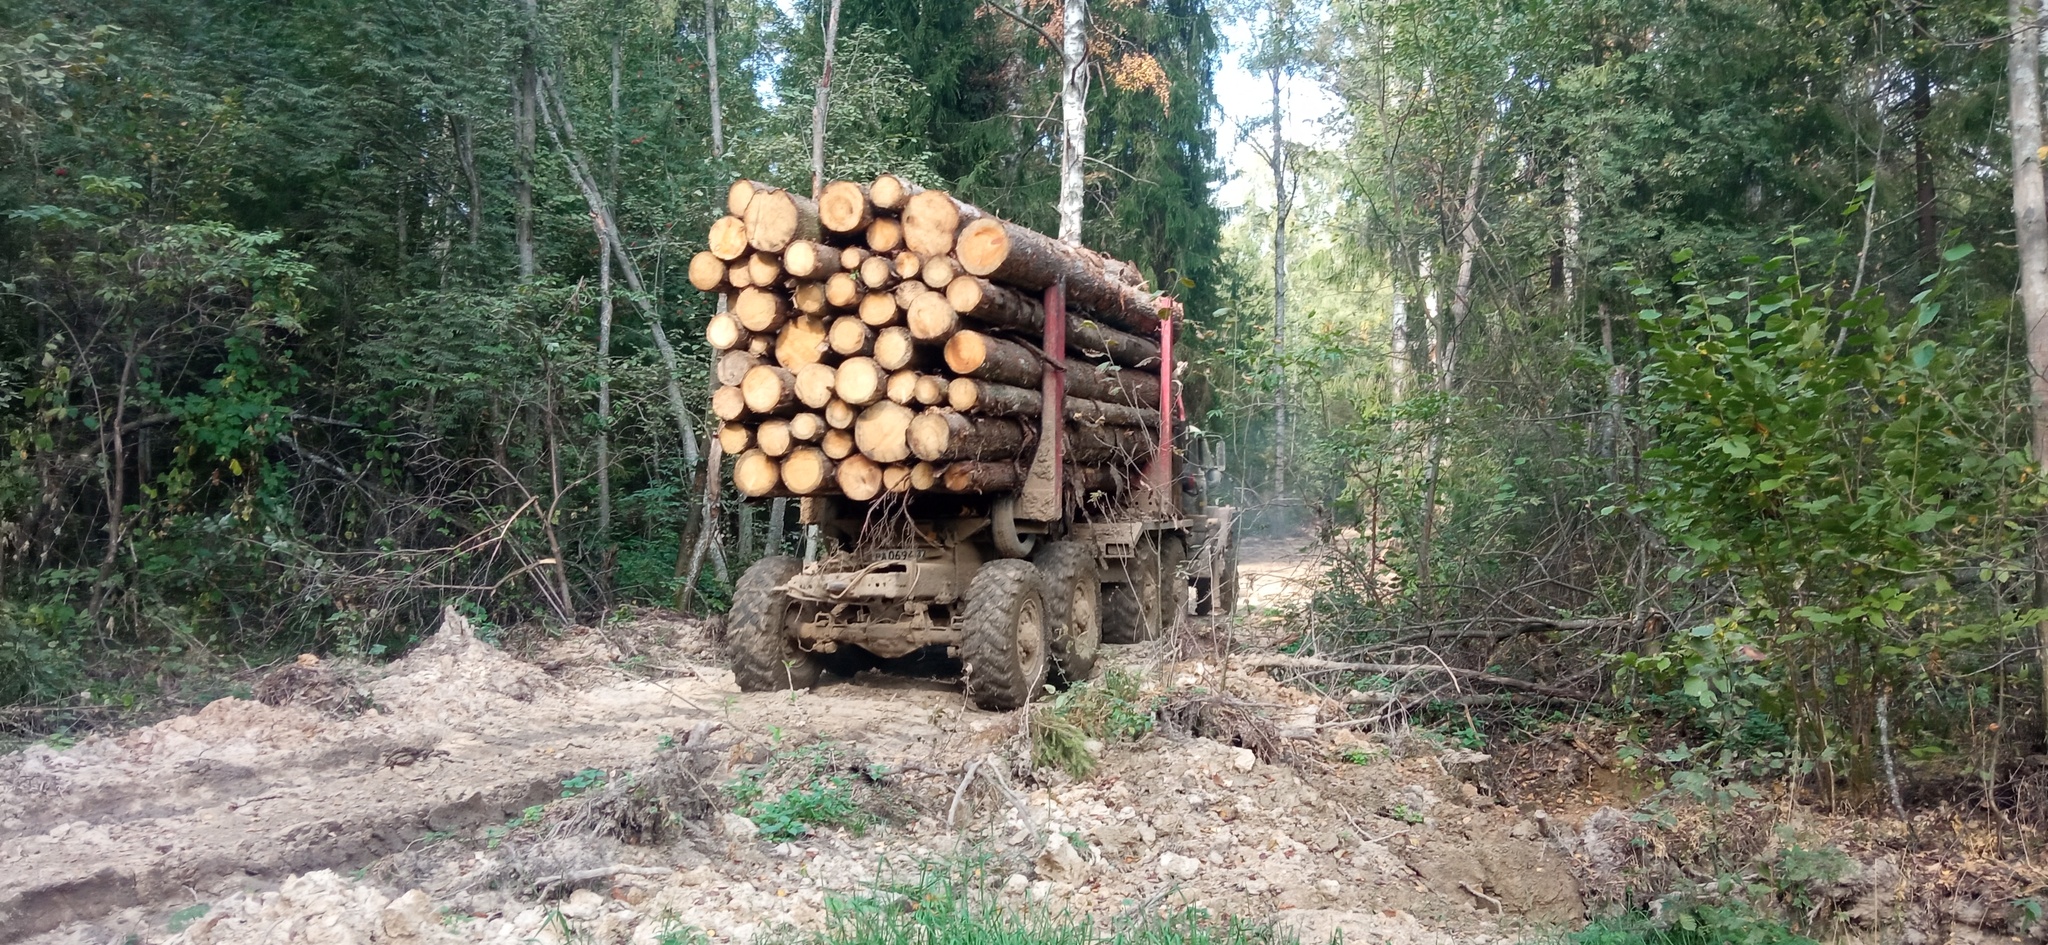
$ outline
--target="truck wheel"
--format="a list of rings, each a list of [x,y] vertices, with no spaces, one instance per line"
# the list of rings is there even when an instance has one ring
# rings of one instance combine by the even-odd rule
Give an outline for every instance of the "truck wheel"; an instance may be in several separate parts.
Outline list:
[[[768,691],[811,688],[816,682],[823,666],[815,655],[798,648],[796,636],[800,608],[779,587],[802,569],[800,562],[794,556],[775,556],[761,559],[747,569],[736,584],[726,632],[736,681],[742,691]]]
[[[1224,554],[1219,575],[1215,578],[1199,577],[1195,579],[1195,612],[1199,615],[1215,615],[1227,617],[1233,613],[1237,595],[1238,570],[1235,546],[1233,542]]]
[[[1159,612],[1161,616],[1160,628],[1172,627],[1188,612],[1189,598],[1189,581],[1183,569],[1187,554],[1185,537],[1177,534],[1167,534],[1160,538],[1159,565],[1161,579]]]
[[[1049,543],[1041,548],[1035,559],[1046,583],[1048,624],[1052,627],[1051,654],[1054,674],[1059,682],[1069,684],[1089,679],[1093,674],[1101,640],[1100,585],[1097,573],[1095,549],[1091,542],[1063,541]]]
[[[968,584],[962,621],[962,649],[968,697],[979,707],[991,711],[1006,711],[1022,707],[1038,692],[1048,674],[1050,630],[1043,577],[1037,565],[1022,560],[1002,559],[984,563]]]
[[[1159,627],[1159,602],[1161,598],[1160,558],[1156,539],[1148,536],[1139,541],[1127,569],[1128,582],[1110,585],[1104,588],[1101,611],[1102,640],[1107,643],[1124,644],[1144,642],[1155,638]]]

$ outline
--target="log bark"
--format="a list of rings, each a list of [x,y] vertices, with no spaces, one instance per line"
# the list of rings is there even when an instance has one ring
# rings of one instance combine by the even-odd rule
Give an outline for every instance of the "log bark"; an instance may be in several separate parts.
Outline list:
[[[731,307],[731,314],[748,330],[755,333],[771,332],[782,326],[789,313],[788,299],[780,293],[767,289],[755,287],[741,290]]]
[[[931,365],[933,360],[930,356],[931,348],[916,345],[908,329],[902,326],[889,326],[878,333],[874,346],[874,358],[883,369],[892,371],[908,368],[921,368]]]
[[[945,290],[958,274],[957,263],[949,256],[934,256],[924,261],[920,279],[928,286],[934,289]]]
[[[1124,267],[1095,253],[989,216],[970,223],[961,231],[955,254],[964,272],[1037,292],[1065,278],[1069,305],[1096,313],[1101,319],[1117,327],[1146,337],[1158,334],[1158,305],[1150,294],[1124,281]]]
[[[882,290],[892,287],[896,281],[893,262],[890,256],[878,254],[871,256],[862,262],[858,271],[859,279],[862,285],[869,290]]]
[[[778,254],[796,239],[818,240],[821,235],[816,204],[810,199],[786,190],[772,188],[756,192],[743,217],[749,243],[754,249]]]
[[[705,334],[707,342],[714,350],[725,351],[736,349],[744,349],[753,336],[738,321],[735,317],[728,313],[722,313],[713,316],[707,323]]]
[[[956,378],[949,383],[948,403],[955,411],[995,416],[1038,417],[1042,409],[1042,397],[1038,390],[990,383],[969,378]],[[1156,428],[1159,420],[1158,411],[1070,396],[1066,399],[1064,416],[1069,420],[1088,424]]]
[[[858,312],[860,321],[872,327],[878,328],[894,324],[898,319],[898,307],[892,295],[885,292],[875,292],[861,298]]]
[[[740,422],[726,422],[719,428],[718,437],[721,450],[727,454],[737,456],[743,453],[752,446],[752,428]]]
[[[1008,462],[970,462],[955,462],[945,467],[941,477],[941,484],[946,491],[964,493],[1001,493],[1017,491],[1023,483],[1024,473],[1016,464]]]
[[[827,457],[836,460],[842,460],[855,452],[855,443],[853,434],[850,429],[829,429],[820,440],[820,447]]]
[[[833,391],[838,398],[853,406],[860,407],[872,404],[883,396],[887,374],[874,358],[856,357],[845,360],[838,366]]]
[[[828,344],[833,352],[844,357],[867,355],[872,351],[875,332],[872,328],[857,318],[842,317],[832,320],[828,330]]]
[[[718,383],[723,386],[738,386],[744,379],[746,372],[761,362],[757,356],[744,351],[736,350],[727,350],[720,354],[715,363],[714,375]],[[728,455],[737,455],[740,450],[727,450]]]
[[[821,414],[813,412],[798,413],[789,419],[789,433],[795,441],[806,443],[815,443],[820,439],[828,428]]]
[[[873,221],[873,213],[864,187],[857,182],[840,180],[827,184],[819,195],[817,203],[820,223],[827,232],[838,234],[859,234]]]
[[[754,252],[747,257],[749,280],[752,285],[766,288],[774,286],[781,278],[783,271],[781,259],[777,254]]]
[[[739,259],[747,252],[749,245],[747,228],[743,219],[738,216],[726,216],[714,222],[708,231],[708,248],[716,257],[729,263]]]
[[[746,497],[755,498],[771,495],[780,487],[779,463],[759,449],[744,452],[734,463],[733,479],[736,490]]]
[[[802,279],[822,280],[841,270],[842,252],[838,249],[818,242],[806,240],[795,240],[782,253],[782,264],[785,271],[791,276]]]
[[[1037,385],[1045,369],[1037,353],[1023,345],[970,330],[961,330],[952,335],[945,345],[944,356],[947,365],[955,374],[1018,386]]]
[[[902,212],[902,225],[905,245],[911,250],[927,257],[945,255],[952,252],[963,224],[986,217],[984,213],[978,209],[960,202],[944,191],[924,191],[909,198]]]
[[[842,430],[850,430],[857,417],[858,411],[853,405],[835,397],[824,407],[824,415],[829,428]]]
[[[978,277],[961,277],[946,286],[946,299],[954,311],[978,322],[1021,332],[1042,332],[1044,328],[1044,305],[1034,297]],[[1159,342],[1117,330],[1077,312],[1067,312],[1067,347],[1093,361],[1113,361],[1125,367],[1159,367]]]
[[[688,278],[692,286],[701,291],[709,292],[718,290],[727,286],[727,263],[710,250],[704,250],[693,255],[688,268]]]
[[[755,430],[755,447],[772,458],[781,458],[789,453],[794,444],[789,422],[779,418],[764,420]]]
[[[867,248],[874,253],[891,254],[903,248],[904,242],[903,224],[897,219],[890,217],[881,217],[874,220],[865,232],[864,238]]]
[[[1065,425],[1065,455],[1070,462],[1085,464],[1108,464],[1127,467],[1141,465],[1150,459],[1156,448],[1156,441],[1151,431],[1141,428],[1103,426],[1069,423]]]
[[[885,173],[877,176],[868,188],[868,200],[878,210],[894,212],[902,209],[910,197],[922,192],[922,188],[894,175]]]
[[[854,424],[855,443],[859,452],[877,463],[893,463],[905,461],[911,454],[907,431],[916,415],[909,407],[883,399],[865,408]]]
[[[780,473],[782,484],[796,495],[812,495],[833,483],[837,464],[819,448],[805,446],[793,449],[788,457],[781,462]]]
[[[727,213],[734,217],[744,217],[747,208],[758,191],[773,189],[768,185],[745,179],[735,181],[729,188],[727,196]]]
[[[713,391],[711,403],[714,414],[724,421],[736,421],[745,416],[748,411],[741,388],[735,387],[721,387]]]
[[[829,276],[825,286],[827,305],[837,309],[850,309],[862,302],[862,291],[857,276],[848,270]]]
[[[1018,455],[1027,439],[1023,424],[1006,418],[972,418],[940,407],[919,413],[909,426],[908,441],[911,452],[922,460],[934,463],[957,460],[1006,458]]]
[[[795,372],[795,392],[798,401],[812,409],[823,409],[834,399],[837,370],[835,366],[821,363],[808,364]]]
[[[998,338],[963,328],[946,340],[946,364],[955,374],[1022,387],[1035,387],[1044,368],[1034,349],[1005,338]],[[1067,367],[1067,394],[1080,398],[1130,406],[1146,406],[1159,403],[1159,377],[1138,371],[1069,363]]]
[[[910,305],[918,298],[932,292],[931,288],[918,281],[901,282],[892,289],[890,294],[896,303],[899,310],[907,311]]]
[[[747,409],[755,414],[768,415],[792,410],[797,403],[795,395],[795,376],[790,370],[776,366],[761,363],[748,371],[740,387]]]
[[[856,501],[869,501],[882,493],[882,465],[860,453],[852,453],[838,462],[835,472],[835,478],[842,494]]]
[[[790,320],[776,335],[775,350],[775,361],[784,368],[794,371],[823,360],[829,350],[826,325],[821,317],[814,315],[802,315]]]

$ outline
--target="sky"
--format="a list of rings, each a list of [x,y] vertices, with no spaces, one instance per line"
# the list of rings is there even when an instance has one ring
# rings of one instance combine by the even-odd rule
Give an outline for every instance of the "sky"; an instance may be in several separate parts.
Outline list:
[[[1218,146],[1227,176],[1218,198],[1227,209],[1245,206],[1247,201],[1270,202],[1270,194],[1255,192],[1269,187],[1270,175],[1259,152],[1242,138],[1245,126],[1264,122],[1271,114],[1271,76],[1247,72],[1241,63],[1251,49],[1255,22],[1218,19],[1219,30],[1227,45],[1214,83],[1220,111],[1217,121]],[[1329,122],[1338,112],[1339,101],[1312,75],[1297,75],[1283,78],[1283,130],[1288,141],[1324,144],[1330,139]],[[1261,124],[1253,128],[1260,141],[1270,142],[1270,130]]]

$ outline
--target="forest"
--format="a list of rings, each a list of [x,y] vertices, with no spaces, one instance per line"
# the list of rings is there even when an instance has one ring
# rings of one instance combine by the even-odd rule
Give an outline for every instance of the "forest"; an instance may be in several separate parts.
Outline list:
[[[1328,661],[1360,726],[1409,725],[1468,750],[1577,744],[1659,821],[1682,803],[1697,857],[1657,881],[1728,887],[1685,916],[1731,924],[1728,902],[1775,916],[1760,935],[1827,934],[1788,864],[1790,810],[1872,822],[1859,847],[1960,867],[1942,894],[1980,896],[2015,940],[2047,934],[2041,829],[2048,817],[2048,207],[2044,207],[2040,10],[2021,2],[1900,0],[1063,0],[1085,8],[1083,230],[1088,246],[1134,264],[1183,306],[1184,400],[1251,532],[1298,536],[1320,555],[1309,590],[1267,658]],[[735,179],[808,184],[814,123],[822,123],[825,180],[897,174],[1047,234],[1060,227],[1064,5],[1048,0],[400,0],[391,3],[23,0],[0,11],[0,733],[7,747],[58,743],[195,709],[302,653],[374,664],[405,655],[454,607],[496,643],[648,612],[721,615],[749,562],[805,545],[793,502],[720,495],[709,297],[684,278]]]

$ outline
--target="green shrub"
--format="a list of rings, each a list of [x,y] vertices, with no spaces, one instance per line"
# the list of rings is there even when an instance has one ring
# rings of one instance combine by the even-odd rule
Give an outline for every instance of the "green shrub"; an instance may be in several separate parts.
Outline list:
[[[1154,707],[1142,700],[1142,681],[1134,674],[1112,669],[1095,680],[1080,682],[1034,709],[1033,766],[1039,768],[1058,767],[1078,779],[1092,775],[1098,760],[1085,744],[1091,739],[1109,743],[1137,740],[1155,727]]]

